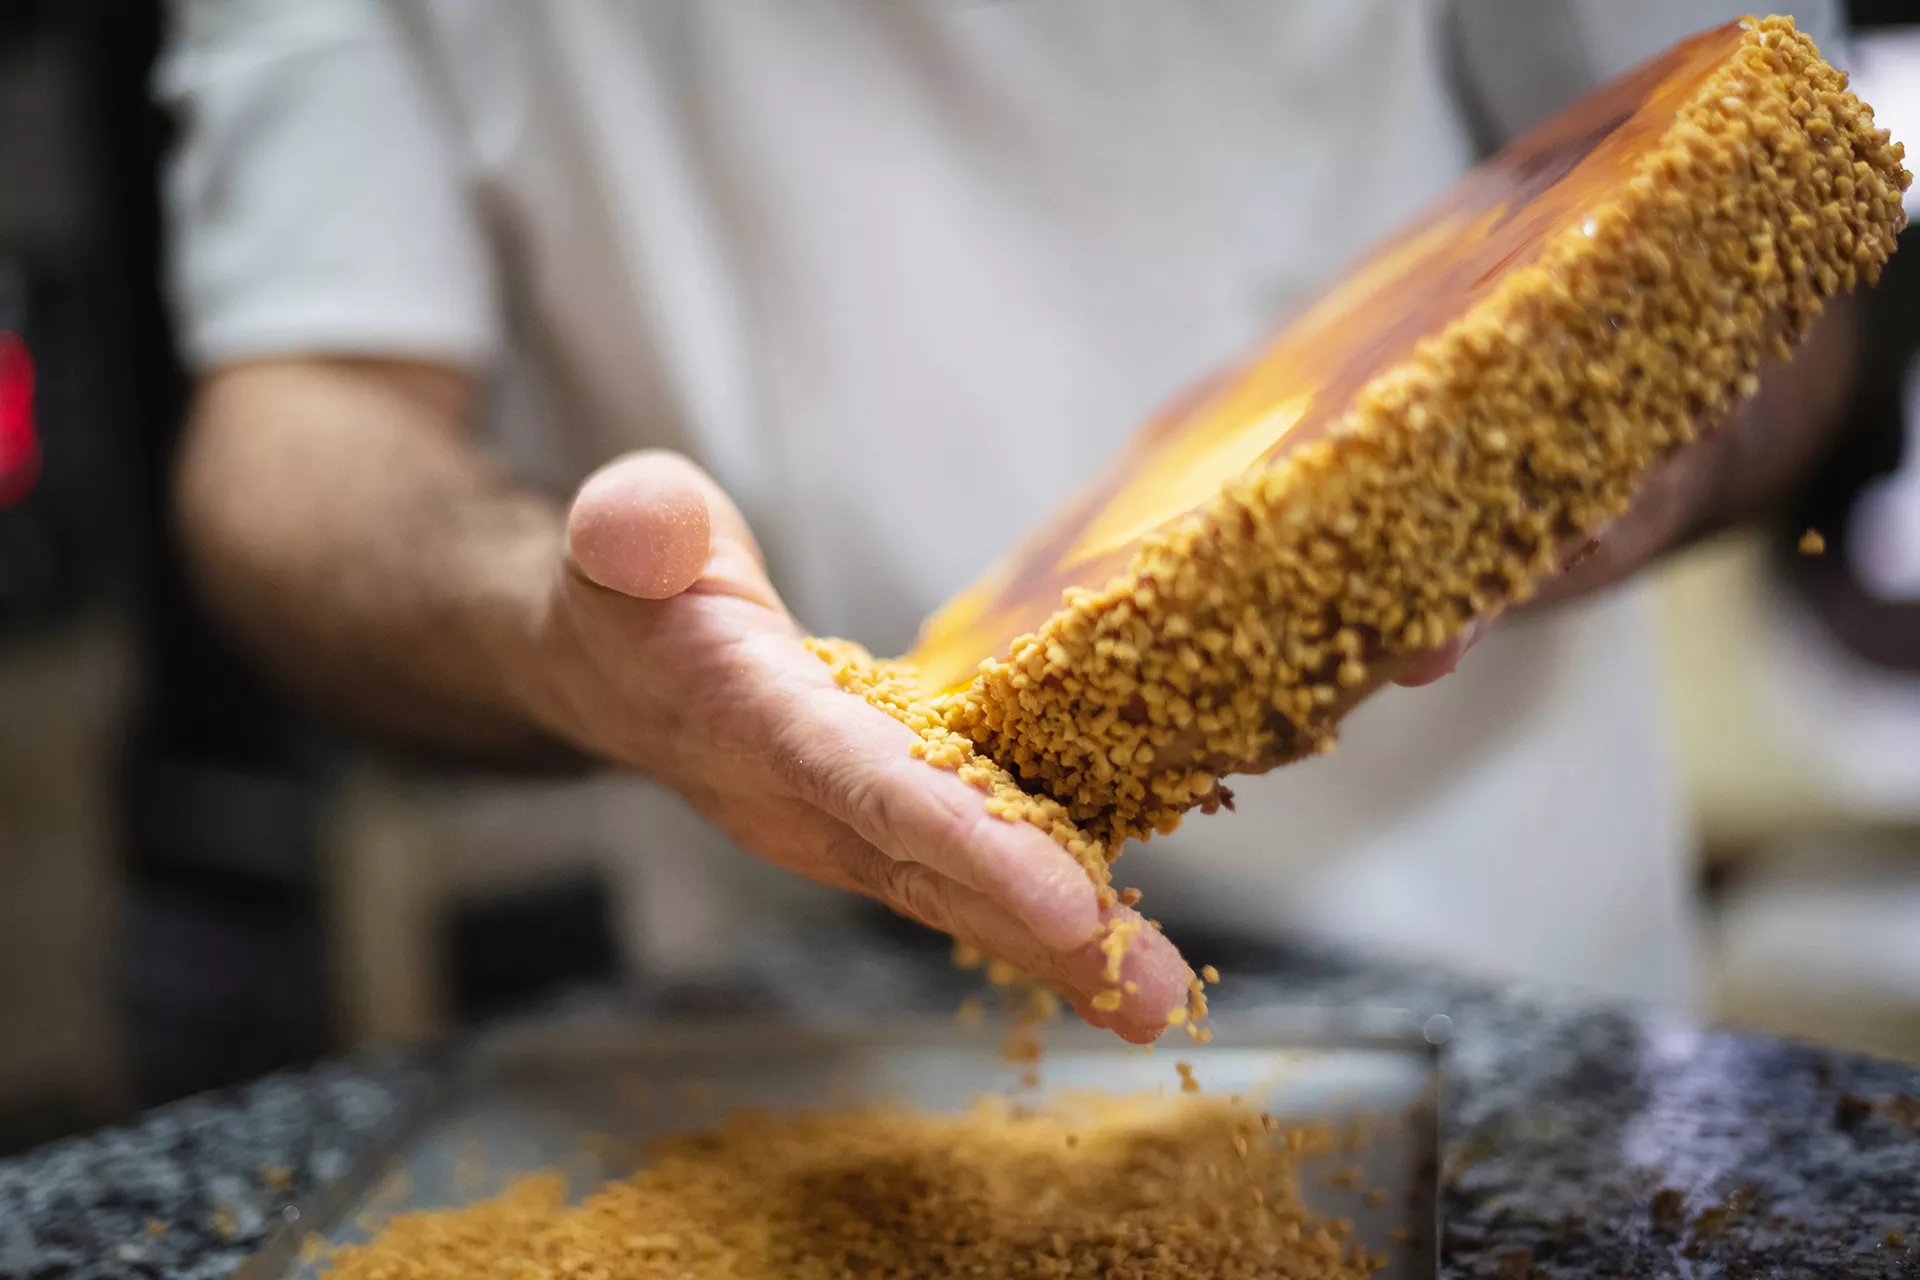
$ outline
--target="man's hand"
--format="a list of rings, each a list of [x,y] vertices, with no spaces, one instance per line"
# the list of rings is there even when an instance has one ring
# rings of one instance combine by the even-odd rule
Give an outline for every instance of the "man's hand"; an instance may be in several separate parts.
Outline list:
[[[1020,967],[1063,992],[1088,1020],[1140,1041],[1154,1037],[1183,998],[1191,973],[1161,934],[1143,929],[1135,938],[1123,975],[1137,986],[1114,1015],[1096,1013],[1087,1000],[1105,987],[1105,957],[1092,939],[1100,914],[1091,882],[1071,856],[1038,829],[988,816],[982,794],[953,775],[910,757],[911,730],[838,688],[774,592],[746,521],[717,485],[681,456],[649,452],[620,459],[586,481],[567,522],[569,558],[555,570],[537,658],[525,672],[528,711],[546,728],[592,754],[625,764],[672,787],[747,850],[813,880],[859,893]]]
[[[680,793],[750,852],[819,881],[864,894],[1051,983],[1092,1021],[1139,1041],[1157,1036],[1192,976],[1170,944],[1150,929],[1136,935],[1122,977],[1136,985],[1113,1014],[1097,1014],[1088,1000],[1109,985],[1092,934],[1101,917],[1091,883],[1072,857],[1037,829],[988,816],[984,796],[955,776],[909,756],[912,731],[836,686],[769,585],[755,543],[734,504],[693,464],[670,454],[639,454],[616,462],[586,482],[568,515],[493,469],[468,433],[473,388],[454,369],[383,361],[286,359],[231,366],[203,385],[178,479],[183,536],[209,601],[278,673],[328,712],[421,744],[514,759],[551,759],[556,743],[652,776]]]

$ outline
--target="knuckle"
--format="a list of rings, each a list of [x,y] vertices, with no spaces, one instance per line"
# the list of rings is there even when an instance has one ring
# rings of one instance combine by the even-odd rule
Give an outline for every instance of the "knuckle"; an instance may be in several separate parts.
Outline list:
[[[880,900],[891,901],[890,865],[883,855],[849,831],[843,830],[829,841],[828,859],[858,890]]]
[[[1003,829],[1006,821],[983,811],[978,814],[954,821],[950,827],[959,874],[975,888],[996,897],[1001,896],[1018,880],[1017,868],[1008,857],[1003,843],[1007,837]]]
[[[832,778],[826,754],[818,742],[804,733],[778,728],[769,733],[765,741],[771,769],[778,783],[791,794],[817,807],[832,808],[828,801]]]
[[[947,896],[935,876],[923,868],[911,863],[899,863],[891,866],[886,875],[889,887],[888,900],[912,917],[937,928],[948,929],[951,924]]]
[[[884,841],[883,851],[891,855],[895,854],[890,808],[884,776],[868,771],[846,768],[833,786],[833,798],[840,810],[840,816],[858,831],[876,842]]]

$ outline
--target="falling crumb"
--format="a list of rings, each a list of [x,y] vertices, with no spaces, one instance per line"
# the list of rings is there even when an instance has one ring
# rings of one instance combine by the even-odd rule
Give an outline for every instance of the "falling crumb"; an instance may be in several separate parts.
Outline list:
[[[1365,1207],[1371,1209],[1377,1209],[1384,1205],[1388,1198],[1388,1191],[1376,1187],[1366,1191],[1362,1198],[1362,1202]]]
[[[643,1170],[570,1204],[563,1178],[550,1173],[524,1179],[493,1199],[458,1209],[400,1216],[369,1244],[340,1248],[331,1256],[327,1280],[456,1280],[477,1276],[668,1276],[690,1280],[751,1280],[929,1276],[1150,1276],[1173,1280],[1248,1280],[1283,1275],[1299,1280],[1365,1280],[1380,1261],[1355,1247],[1350,1227],[1317,1214],[1301,1198],[1299,1165],[1331,1149],[1331,1132],[1322,1126],[1288,1131],[1292,1141],[1236,1146],[1248,1116],[1217,1098],[1090,1100],[1029,1112],[992,1102],[958,1117],[883,1110],[783,1117],[742,1113],[716,1131],[654,1143]]]
[[[1907,1237],[1903,1231],[1896,1229],[1887,1232],[1884,1238],[1885,1244],[1891,1248],[1904,1248],[1907,1242]]]
[[[163,1220],[156,1218],[149,1218],[145,1224],[145,1234],[151,1238],[158,1238],[164,1236],[168,1229],[168,1224]]]
[[[1028,1070],[1023,1075],[1023,1082],[1037,1084],[1036,1065],[1043,1054],[1037,1031],[1057,1014],[1060,1000],[1052,991],[1024,978],[1002,989],[1002,998],[1009,1003],[1013,1019],[1002,1042],[1002,1056],[1008,1063],[1025,1066]]]
[[[1357,1167],[1344,1167],[1328,1173],[1325,1178],[1326,1184],[1337,1189],[1348,1191],[1357,1190],[1364,1178],[1364,1170]]]
[[[962,1000],[956,1017],[959,1025],[965,1028],[976,1028],[982,1024],[985,1014],[984,1006],[980,1000],[972,998]]]
[[[1017,967],[997,958],[988,960],[986,970],[989,983],[996,987],[1006,988],[1021,985],[1026,976]]]
[[[1412,1237],[1409,1228],[1402,1224],[1397,1224],[1389,1229],[1388,1236],[1389,1242],[1396,1245],[1404,1246],[1410,1243]]]
[[[294,1181],[290,1170],[281,1166],[269,1166],[262,1172],[262,1181],[269,1189],[279,1192],[285,1192],[291,1189]]]
[[[1129,907],[1137,906],[1143,896],[1141,891],[1136,888],[1126,888],[1119,893],[1118,900],[1120,904]]]
[[[216,1207],[212,1216],[212,1228],[215,1234],[223,1239],[231,1238],[237,1232],[237,1220],[233,1209],[224,1205]]]
[[[1141,926],[1137,920],[1119,919],[1111,922],[1105,930],[1099,946],[1105,958],[1105,978],[1110,983],[1118,983],[1121,979],[1122,968],[1126,954]]]
[[[1180,1081],[1180,1088],[1183,1093],[1196,1093],[1200,1091],[1200,1086],[1194,1074],[1191,1064],[1186,1062],[1176,1062],[1176,1068]]]
[[[1202,967],[1200,974],[1201,979],[1209,985],[1218,984],[1220,980],[1219,972],[1215,966],[1209,964]]]
[[[1808,556],[1818,556],[1824,553],[1826,546],[1826,542],[1822,534],[1815,530],[1809,528],[1800,538],[1798,544],[1798,550],[1801,555]]]

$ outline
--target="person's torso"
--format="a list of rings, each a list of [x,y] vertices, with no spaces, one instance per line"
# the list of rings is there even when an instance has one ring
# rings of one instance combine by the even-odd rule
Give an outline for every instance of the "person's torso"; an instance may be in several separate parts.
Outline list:
[[[641,442],[683,448],[712,469],[772,545],[790,602],[808,626],[898,649],[917,621],[1079,482],[1159,403],[1258,340],[1339,264],[1395,225],[1466,168],[1469,146],[1442,79],[1429,4],[1397,0],[1304,4],[1143,0],[722,0],[696,6],[569,0],[549,5],[426,3],[495,239],[507,256],[522,339],[559,398],[552,428],[574,472]]]

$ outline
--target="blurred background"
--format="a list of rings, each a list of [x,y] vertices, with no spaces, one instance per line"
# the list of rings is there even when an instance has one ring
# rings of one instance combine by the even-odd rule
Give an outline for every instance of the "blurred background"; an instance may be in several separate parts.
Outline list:
[[[201,618],[170,550],[164,480],[185,394],[157,287],[160,269],[155,180],[167,135],[145,92],[160,23],[155,6],[132,0],[0,0],[0,1152],[357,1042],[416,1037],[642,963],[695,962],[723,907],[702,899],[712,886],[650,883],[636,903],[609,851],[620,811],[590,784],[494,783],[424,775],[330,738],[271,693]],[[1920,1059],[1920,258],[1912,231],[1881,288],[1868,298],[1871,370],[1846,432],[1776,520],[1680,556],[1660,572],[1669,705],[1698,830],[1700,892],[1713,918],[1710,1014],[1727,1021]],[[1850,60],[1858,87],[1896,137],[1920,141],[1920,18],[1909,5],[1858,1]],[[1824,536],[1824,555],[1799,554],[1807,529]]]

